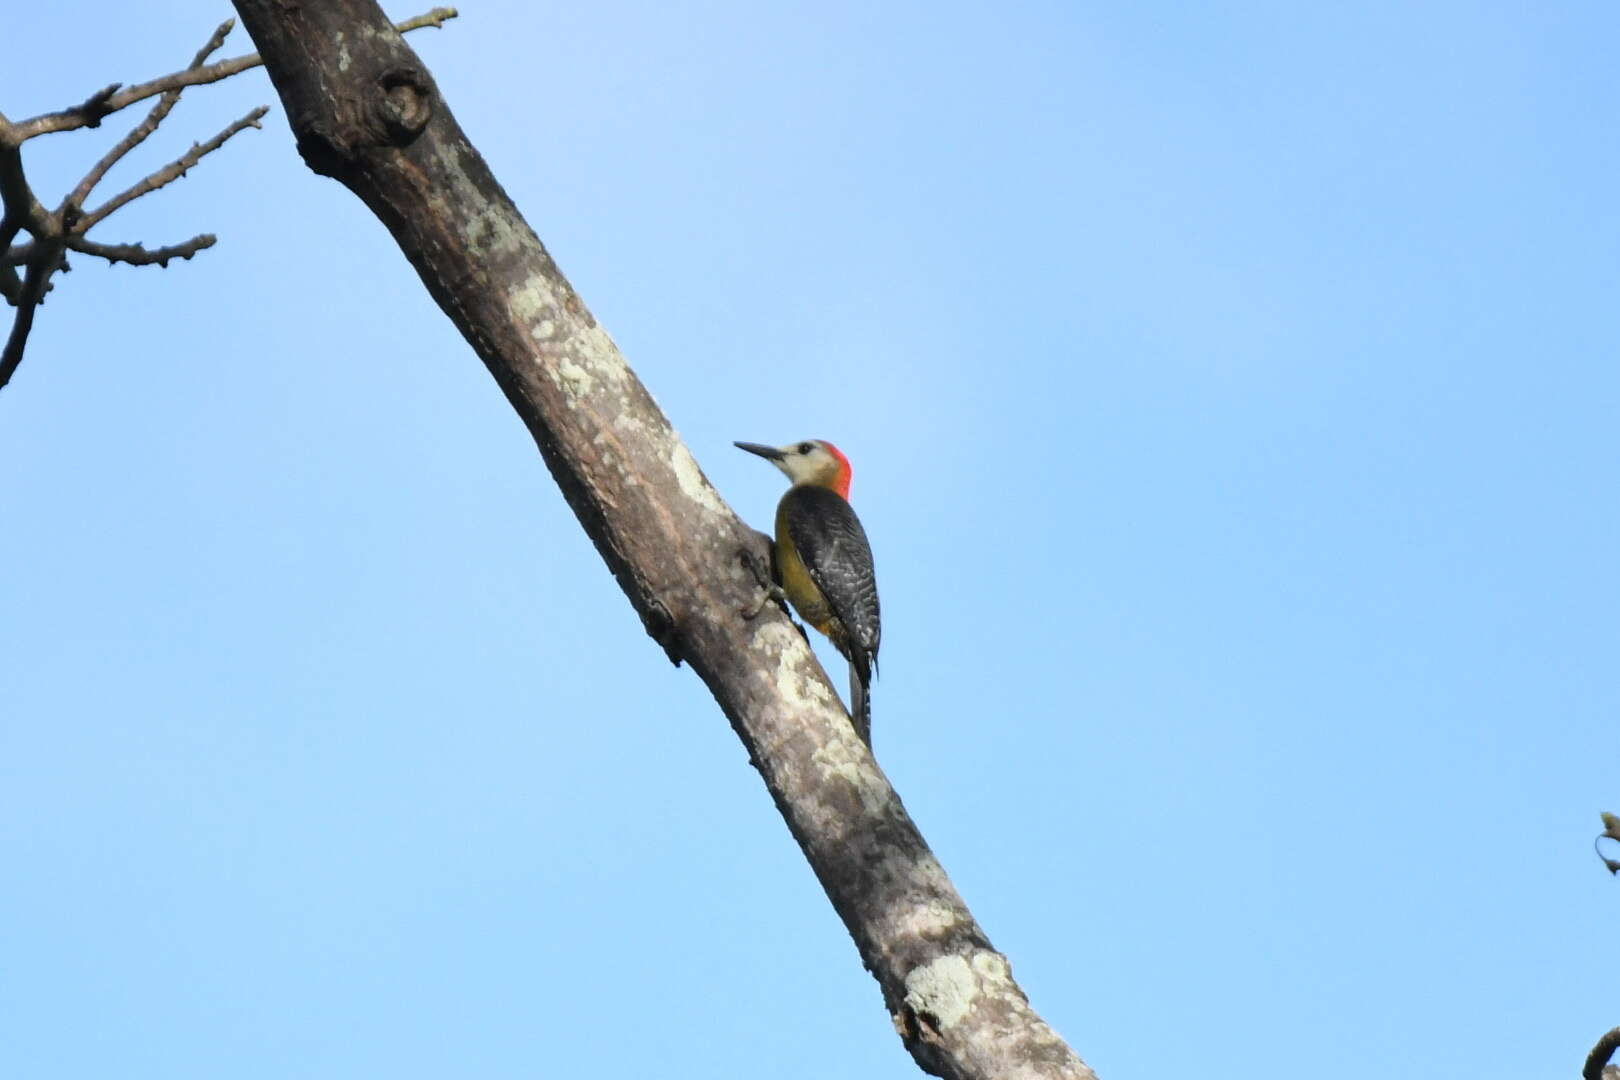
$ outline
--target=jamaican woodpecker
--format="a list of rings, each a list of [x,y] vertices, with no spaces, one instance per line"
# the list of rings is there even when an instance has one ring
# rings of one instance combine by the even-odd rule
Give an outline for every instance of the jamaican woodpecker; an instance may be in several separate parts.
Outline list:
[[[869,686],[876,667],[880,636],[880,611],[871,551],[862,525],[847,500],[852,476],[850,461],[834,445],[822,440],[808,440],[779,448],[738,441],[735,446],[772,461],[793,483],[779,503],[775,520],[774,561],[781,588],[801,617],[827,637],[850,664],[850,714],[862,740],[870,744]]]

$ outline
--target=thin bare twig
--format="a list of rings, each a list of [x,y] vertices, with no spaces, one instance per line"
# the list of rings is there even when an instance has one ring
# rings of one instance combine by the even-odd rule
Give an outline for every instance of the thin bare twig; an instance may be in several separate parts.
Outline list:
[[[106,259],[110,263],[122,262],[134,266],[156,265],[165,266],[173,258],[190,259],[198,252],[214,246],[218,238],[212,234],[200,234],[181,243],[148,250],[141,243],[123,244],[110,244],[93,241],[76,234],[68,234],[67,250]],[[31,259],[36,248],[34,242],[13,247],[0,257],[0,264],[11,267],[22,266]]]
[[[68,204],[81,208],[93,189],[116,163],[153,133],[179,100],[182,89],[176,88],[163,93],[146,118],[105,154],[86,175],[68,197]],[[202,67],[207,58],[219,49],[235,24],[235,19],[230,19],[221,24],[195,56],[186,70],[194,70]]]
[[[108,104],[123,84],[113,83],[94,93],[82,103],[64,111],[64,114],[71,114],[81,118],[83,122],[74,126],[98,127],[102,119],[116,109]],[[24,133],[23,138],[31,138],[32,134]]]
[[[155,172],[109,200],[93,211],[85,214],[75,228],[76,233],[83,233],[128,203],[141,196],[157,190],[184,175],[203,157],[217,149],[237,133],[249,127],[260,128],[259,122],[268,111],[268,106],[259,106],[204,143],[196,144],[180,158]]]
[[[456,8],[436,8],[429,12],[394,24],[395,30],[401,34],[428,27],[442,28],[443,23],[449,19],[458,17],[459,13]]]
[[[213,234],[200,234],[183,243],[148,250],[140,244],[103,244],[84,237],[90,229],[132,201],[180,178],[203,158],[247,127],[258,127],[268,108],[258,107],[204,143],[194,144],[187,153],[111,198],[90,213],[83,213],[83,202],[121,159],[150,136],[167,117],[186,87],[215,82],[262,64],[258,53],[205,65],[205,61],[220,49],[235,23],[230,19],[216,28],[185,70],[125,89],[118,83],[101,89],[76,106],[15,124],[0,112],[0,297],[18,308],[0,358],[0,388],[7,384],[21,360],[39,304],[52,287],[51,276],[66,268],[65,254],[70,250],[128,264],[166,266],[173,258],[188,259],[217,242]],[[41,134],[98,126],[107,115],[155,95],[162,95],[146,117],[95,163],[54,212],[47,211],[28,186],[21,158],[21,144]],[[453,8],[440,8],[394,25],[400,33],[431,26],[438,27],[458,14]],[[12,246],[20,232],[28,232],[31,242]]]
[[[255,53],[200,67],[194,67],[124,89],[117,84],[104,88],[79,105],[53,113],[48,113],[14,124],[21,142],[44,134],[97,126],[108,115],[147,98],[192,86],[212,83],[261,65],[262,57]],[[425,14],[394,25],[400,34],[427,27],[441,28],[445,21],[457,17],[459,13],[455,8],[437,8]]]
[[[166,267],[169,261],[176,258],[188,260],[200,251],[213,246],[218,239],[212,234],[201,234],[182,243],[149,250],[139,243],[118,245],[98,243],[79,236],[70,237],[67,247],[73,251],[104,258],[111,263],[122,262],[133,266],[156,265]]]

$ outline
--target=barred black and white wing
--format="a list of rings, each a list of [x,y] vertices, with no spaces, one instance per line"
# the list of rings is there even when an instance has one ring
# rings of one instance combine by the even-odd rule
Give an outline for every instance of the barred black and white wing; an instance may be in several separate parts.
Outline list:
[[[864,530],[849,502],[832,490],[814,485],[797,485],[788,492],[779,508],[779,525],[825,605],[827,618],[822,621],[795,601],[805,618],[827,635],[852,666],[851,710],[863,739],[869,739],[870,718],[868,692],[876,664],[881,635],[880,609],[872,553]]]

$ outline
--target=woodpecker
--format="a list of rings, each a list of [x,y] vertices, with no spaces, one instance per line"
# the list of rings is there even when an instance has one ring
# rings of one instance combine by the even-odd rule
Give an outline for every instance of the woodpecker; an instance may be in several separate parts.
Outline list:
[[[853,471],[847,456],[824,440],[809,440],[779,448],[738,441],[735,446],[773,462],[793,483],[777,505],[773,550],[775,567],[782,591],[803,619],[827,637],[850,664],[850,712],[858,735],[870,746],[870,683],[876,668],[880,637],[880,613],[872,554],[863,527],[847,500]]]

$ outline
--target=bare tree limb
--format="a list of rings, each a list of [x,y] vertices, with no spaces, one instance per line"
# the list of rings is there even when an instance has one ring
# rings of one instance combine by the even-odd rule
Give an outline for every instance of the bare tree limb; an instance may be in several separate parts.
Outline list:
[[[189,260],[200,251],[212,247],[218,240],[213,234],[201,234],[181,243],[149,250],[139,243],[118,245],[103,244],[76,237],[69,240],[68,246],[70,250],[100,257],[111,263],[121,262],[134,266],[158,265],[164,267],[173,259]]]
[[[34,314],[48,287],[49,278],[61,265],[65,247],[59,237],[36,240],[35,249],[28,263],[16,303],[17,312],[5,345],[0,351],[0,388],[6,385],[20,362],[33,324]]]
[[[108,115],[152,96],[219,81],[263,64],[261,57],[257,53],[222,61],[203,67],[193,67],[124,89],[116,83],[94,94],[83,103],[61,111],[44,114],[15,124],[22,141],[46,134],[96,126]],[[396,29],[401,32],[430,27],[439,28],[448,20],[459,16],[455,8],[437,8],[430,12],[397,24]]]
[[[20,259],[16,262],[9,262],[9,253],[6,261],[0,261],[0,299],[4,299],[10,306],[16,306],[21,296],[23,284],[23,279],[16,273],[15,266],[19,265],[27,259]],[[18,251],[14,247],[11,252]]]
[[[59,217],[47,213],[27,183],[20,156],[20,143],[5,116],[0,114],[0,237],[0,250],[9,256],[11,241],[25,228],[36,238],[29,251],[24,274],[20,279],[10,263],[0,268],[0,294],[17,309],[5,345],[0,348],[0,387],[4,387],[19,364],[32,328],[36,309],[50,287],[50,278],[61,265],[65,248],[62,240]]]
[[[4,207],[0,215],[0,249],[6,249],[21,229],[37,232],[48,231],[48,214],[29,186],[24,172],[20,153],[21,139],[17,134],[15,125],[8,122],[4,114],[0,112],[0,206]]]
[[[153,133],[179,100],[182,90],[178,88],[164,92],[143,121],[134,128],[96,163],[67,198],[70,205],[82,207],[92,190],[115,164]],[[201,67],[208,56],[222,47],[225,39],[235,25],[234,19],[223,22],[196,55],[187,70],[194,70]]]
[[[921,1069],[954,1080],[1089,1080],[1094,1074],[1035,1012],[941,868],[862,740],[804,639],[773,605],[750,621],[759,588],[743,557],[765,561],[756,533],[733,514],[461,131],[427,70],[391,27],[374,0],[292,4],[279,0],[234,0],[243,23],[261,51],[307,164],[349,187],[387,227],[433,297],[490,370],[532,435],[546,464],[651,635],[675,662],[688,662],[707,685],[732,724],[879,986],[896,1030]]]
[[[0,359],[0,388],[5,386],[20,362],[33,325],[35,310],[52,287],[51,275],[66,269],[65,252],[72,250],[134,265],[166,265],[174,258],[188,259],[216,242],[212,234],[201,234],[183,243],[149,251],[140,245],[106,245],[85,239],[85,233],[130,202],[173,182],[244,128],[258,128],[267,108],[257,108],[206,142],[195,145],[177,160],[154,172],[85,215],[82,204],[114,165],[156,131],[187,87],[216,81],[262,64],[257,54],[206,65],[207,58],[220,49],[235,23],[232,19],[218,26],[185,70],[124,90],[117,83],[98,91],[77,106],[14,124],[0,112],[0,297],[18,309]],[[162,95],[146,116],[94,164],[54,212],[46,210],[28,186],[21,157],[21,144],[40,134],[98,126],[107,115],[153,95]],[[400,32],[441,24],[457,15],[454,9],[440,8],[397,24]],[[25,230],[33,240],[13,247],[13,241]]]
[[[86,213],[74,230],[83,233],[131,201],[157,190],[183,176],[205,156],[221,147],[232,137],[248,127],[261,128],[260,121],[268,111],[268,106],[260,106],[234,122],[212,138],[201,144],[194,144],[188,152],[170,164],[156,171],[112,198],[93,211]]]
[[[1596,1043],[1585,1062],[1582,1074],[1583,1080],[1606,1080],[1607,1066],[1615,1052],[1620,1049],[1620,1027],[1616,1027],[1604,1034]]]
[[[135,266],[157,265],[166,266],[168,261],[177,258],[185,260],[214,245],[218,238],[212,234],[201,234],[181,243],[148,250],[141,243],[125,244],[109,244],[92,241],[80,235],[69,235],[66,248],[71,251],[103,258],[110,263],[124,263]],[[12,266],[25,264],[36,248],[32,243],[11,248],[0,260]]]
[[[0,354],[0,389],[7,385],[20,364],[34,324],[36,310],[51,287],[51,277],[66,266],[65,255],[70,247],[106,258],[141,264],[156,263],[165,266],[172,257],[189,257],[214,242],[213,236],[201,236],[174,248],[148,252],[143,249],[96,244],[82,236],[90,228],[127,203],[172,181],[243,128],[257,125],[267,109],[261,106],[203,145],[196,145],[177,161],[142,180],[88,216],[83,214],[77,201],[110,162],[105,157],[54,213],[45,211],[29,187],[22,166],[16,128],[0,115],[0,250],[0,294],[16,308],[12,326]],[[161,104],[135,132],[161,121],[168,110]],[[33,237],[30,243],[13,248],[11,241],[24,229]],[[26,269],[20,279],[14,268],[21,263]],[[134,145],[128,137],[121,145]]]

